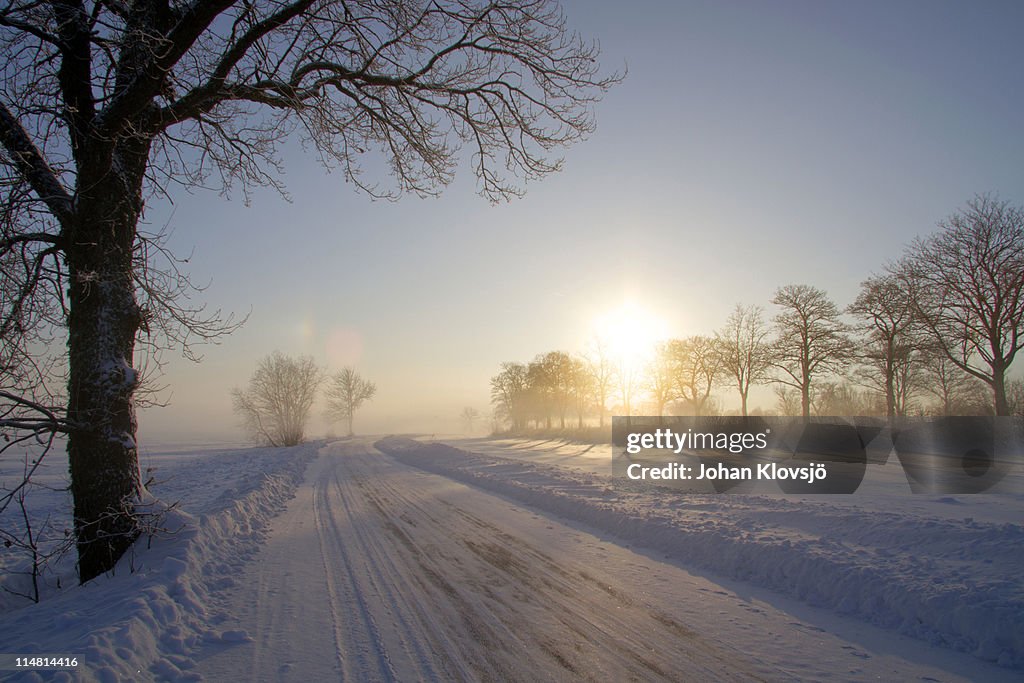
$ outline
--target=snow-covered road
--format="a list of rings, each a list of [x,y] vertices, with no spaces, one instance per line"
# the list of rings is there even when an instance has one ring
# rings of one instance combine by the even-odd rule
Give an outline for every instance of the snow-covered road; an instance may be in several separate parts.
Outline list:
[[[195,654],[194,672],[209,680],[342,680],[346,681],[485,680],[657,680],[692,681],[789,680],[1012,680],[1015,673],[954,653],[739,584],[726,585],[691,573],[655,554],[440,475],[420,470],[377,451],[367,439],[329,443],[306,471],[306,479],[227,598],[225,633],[248,633],[249,642],[214,642]]]

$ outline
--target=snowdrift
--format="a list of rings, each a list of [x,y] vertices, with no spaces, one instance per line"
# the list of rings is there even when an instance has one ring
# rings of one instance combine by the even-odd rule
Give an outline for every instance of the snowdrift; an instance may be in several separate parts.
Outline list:
[[[168,486],[155,488],[164,501],[182,500],[182,506],[166,512],[161,525],[168,533],[140,539],[110,574],[62,592],[42,602],[0,614],[0,651],[28,655],[77,655],[80,665],[76,672],[0,672],[0,680],[49,681],[198,680],[198,676],[190,672],[192,656],[203,644],[245,641],[249,636],[244,632],[217,628],[228,616],[218,611],[223,591],[233,586],[241,566],[258,551],[272,517],[281,511],[303,479],[304,472],[322,444],[307,444],[294,448],[241,450],[181,462],[170,468]],[[152,500],[152,510],[163,504]]]

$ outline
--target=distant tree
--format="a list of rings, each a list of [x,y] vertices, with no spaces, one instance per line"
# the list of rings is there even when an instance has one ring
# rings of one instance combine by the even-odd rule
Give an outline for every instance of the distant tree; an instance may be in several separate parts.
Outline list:
[[[718,353],[714,339],[708,336],[696,335],[681,339],[669,340],[666,351],[674,362],[676,396],[682,404],[685,414],[699,416],[708,413],[711,406],[712,390],[721,372],[721,359]]]
[[[572,358],[571,389],[577,420],[577,428],[582,429],[584,425],[584,419],[594,402],[596,394],[596,381],[586,360],[581,358]]]
[[[550,369],[543,361],[544,355],[540,354],[527,365],[527,376],[529,409],[532,416],[539,426],[542,420],[546,429],[551,429],[555,406],[556,378],[550,374]]]
[[[870,397],[865,395],[865,391],[859,391],[848,381],[826,381],[815,384],[812,400],[813,411],[816,415],[827,416],[852,416],[878,414],[881,410],[882,406],[872,401]]]
[[[1015,379],[1007,382],[1007,397],[1009,410],[1011,415],[1019,417],[1024,417],[1024,380],[1020,379]]]
[[[919,320],[940,351],[959,368],[987,384],[991,388],[996,415],[1009,415],[1006,391],[1006,373],[1018,352],[1024,345],[1024,208],[1013,206],[990,195],[980,195],[939,223],[940,232],[930,237],[916,240],[893,270],[908,286]]]
[[[755,306],[743,306],[738,304],[730,315],[725,325],[716,335],[716,342],[722,372],[733,380],[741,398],[741,414],[745,417],[748,413],[747,404],[750,386],[766,381],[771,364],[770,345],[768,341],[769,331],[763,320],[761,307]]]
[[[558,416],[560,429],[566,429],[566,416],[573,402],[574,371],[575,367],[573,359],[568,353],[561,351],[553,351],[538,356],[529,366],[529,375],[534,386],[545,401],[547,427],[552,428],[551,420],[553,416]]]
[[[892,274],[871,277],[862,283],[860,293],[847,310],[862,321],[861,332],[865,341],[858,356],[865,362],[867,371],[864,375],[870,387],[880,390],[885,401],[887,418],[905,415],[918,377],[922,354],[913,303],[904,282]]]
[[[652,415],[660,417],[664,415],[666,407],[680,395],[677,385],[679,363],[674,350],[670,342],[662,342],[657,345],[647,367],[645,375],[646,383],[645,387],[653,408]]]
[[[524,426],[528,427],[531,420],[535,429],[550,429],[552,425],[552,400],[547,386],[540,382],[535,374],[527,374],[527,385],[522,397],[522,405],[524,417]],[[529,363],[526,369],[530,369]]]
[[[233,392],[234,410],[242,417],[246,430],[256,442],[271,446],[292,446],[303,442],[305,429],[318,390],[323,380],[323,370],[308,356],[293,358],[275,352],[260,361],[245,390],[236,388]]]
[[[462,411],[460,414],[460,418],[463,423],[465,432],[471,434],[473,431],[475,423],[481,416],[480,412],[475,408],[467,406]]]
[[[964,371],[956,364],[951,361],[944,352],[930,348],[925,354],[922,363],[922,390],[937,400],[930,412],[942,415],[972,415],[987,412],[985,396],[985,383]]]
[[[776,396],[778,413],[783,416],[797,416],[802,412],[801,399],[801,393],[789,386],[782,384],[776,384],[774,388],[774,392]]]
[[[878,412],[889,417],[911,415],[917,407],[917,400],[924,388],[926,373],[924,365],[925,353],[919,349],[909,345],[901,345],[891,350],[880,338],[868,338],[854,357],[861,362],[851,371],[851,378],[877,396],[881,407]],[[890,386],[887,373],[892,373]],[[889,401],[890,389],[892,399],[891,408]]]
[[[354,435],[353,426],[354,414],[365,402],[373,398],[376,392],[376,385],[363,378],[352,367],[345,367],[333,376],[327,390],[327,413],[330,420],[346,420],[349,436]]]
[[[599,427],[603,429],[608,400],[615,388],[615,365],[610,353],[607,342],[596,336],[591,339],[585,354],[586,360],[593,382],[599,418]]]
[[[809,418],[811,410],[812,384],[815,377],[825,374],[842,372],[848,365],[853,352],[853,344],[847,336],[847,326],[841,322],[839,311],[825,291],[806,285],[788,285],[777,290],[771,302],[782,308],[774,320],[776,335],[772,348],[772,365],[777,371],[776,381],[794,388],[800,393],[802,417]]]
[[[497,418],[509,423],[513,431],[521,431],[525,429],[529,414],[528,397],[528,369],[523,363],[506,362],[501,364],[501,371],[491,379],[491,401]]]
[[[621,358],[613,362],[612,378],[620,400],[620,408],[626,419],[627,426],[633,414],[636,400],[643,390],[644,375],[642,367],[629,359]]]

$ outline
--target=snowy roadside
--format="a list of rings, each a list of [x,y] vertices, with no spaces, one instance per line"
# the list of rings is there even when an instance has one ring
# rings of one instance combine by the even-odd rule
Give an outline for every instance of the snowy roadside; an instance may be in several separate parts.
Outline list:
[[[150,489],[164,503],[181,503],[167,513],[161,525],[171,533],[139,541],[112,573],[82,586],[70,586],[40,602],[0,613],[0,652],[22,655],[78,656],[78,672],[45,672],[45,678],[34,672],[0,671],[0,680],[193,680],[191,654],[202,643],[233,642],[249,638],[244,632],[216,628],[227,618],[220,610],[219,593],[233,584],[240,567],[259,550],[271,518],[283,510],[323,443],[313,443],[286,449],[249,449],[200,454],[183,454],[154,458],[157,482]]]
[[[922,516],[871,507],[802,499],[738,494],[723,496],[684,494],[644,487],[610,486],[608,476],[572,468],[456,449],[445,444],[390,438],[377,442],[376,447],[410,465],[483,488],[669,556],[689,566],[773,590],[823,608],[1011,668],[1024,668],[1024,583],[1019,572],[1024,563],[1024,530],[1019,524]]]

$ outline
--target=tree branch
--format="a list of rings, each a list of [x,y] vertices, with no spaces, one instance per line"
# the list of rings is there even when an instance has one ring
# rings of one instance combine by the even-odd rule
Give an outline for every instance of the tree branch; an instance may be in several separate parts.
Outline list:
[[[72,198],[64,188],[55,173],[19,122],[4,103],[0,103],[0,142],[14,164],[16,169],[28,182],[36,194],[47,206],[63,227],[70,225],[73,207]]]
[[[180,60],[219,15],[234,4],[234,0],[193,0],[189,6],[181,13],[174,25],[157,45],[148,47],[150,54],[145,63],[129,65],[132,69],[126,69],[111,101],[96,118],[96,126],[101,137],[112,138],[124,130],[137,115],[152,104],[154,99],[159,93],[164,80]],[[119,65],[125,66],[123,56]],[[137,39],[142,42],[142,35]]]

